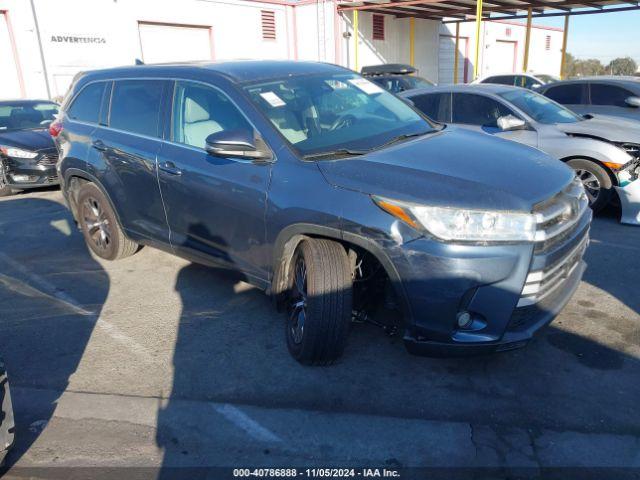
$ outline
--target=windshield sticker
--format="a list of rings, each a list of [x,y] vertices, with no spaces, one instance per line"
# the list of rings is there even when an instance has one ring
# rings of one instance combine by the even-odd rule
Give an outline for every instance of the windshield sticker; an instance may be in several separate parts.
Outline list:
[[[369,95],[380,93],[384,91],[381,87],[363,78],[357,78],[353,79],[350,79],[347,81],[365,93]]]
[[[259,95],[273,107],[281,107],[286,105],[286,103],[277,95],[273,92],[270,91],[261,93]]]

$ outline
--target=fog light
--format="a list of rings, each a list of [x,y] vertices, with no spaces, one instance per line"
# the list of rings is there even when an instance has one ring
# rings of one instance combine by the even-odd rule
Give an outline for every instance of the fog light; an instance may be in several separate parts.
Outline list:
[[[473,320],[471,314],[465,311],[463,312],[458,313],[457,318],[457,323],[459,328],[466,328],[470,326]]]
[[[37,177],[27,175],[19,174],[12,174],[11,177],[14,182],[23,183],[30,182],[34,181]]]

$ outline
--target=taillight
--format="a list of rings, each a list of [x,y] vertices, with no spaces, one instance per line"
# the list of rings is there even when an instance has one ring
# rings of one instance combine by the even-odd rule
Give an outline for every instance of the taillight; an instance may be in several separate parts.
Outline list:
[[[54,120],[50,125],[48,130],[50,135],[55,138],[56,137],[61,133],[63,129],[62,122],[59,120]]]

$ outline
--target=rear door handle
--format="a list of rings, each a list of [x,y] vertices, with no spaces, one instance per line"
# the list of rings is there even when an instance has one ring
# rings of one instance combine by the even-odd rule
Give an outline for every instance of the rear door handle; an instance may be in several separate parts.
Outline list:
[[[167,161],[160,164],[159,167],[160,170],[168,174],[177,176],[182,175],[182,170],[177,167],[174,163],[170,161]]]
[[[99,151],[105,151],[107,150],[107,146],[100,140],[94,140],[92,144],[93,148],[94,148]]]

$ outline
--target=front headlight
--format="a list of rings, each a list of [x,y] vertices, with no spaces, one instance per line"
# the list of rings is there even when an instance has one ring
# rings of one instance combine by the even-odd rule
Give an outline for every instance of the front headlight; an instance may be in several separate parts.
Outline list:
[[[34,158],[39,154],[35,152],[12,147],[0,146],[0,150],[5,155],[9,157],[29,159]]]
[[[407,203],[374,196],[373,200],[382,209],[413,227],[427,232],[443,241],[500,242],[535,241],[536,221],[534,214],[503,211],[495,211],[449,208]]]

